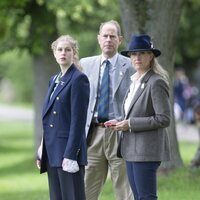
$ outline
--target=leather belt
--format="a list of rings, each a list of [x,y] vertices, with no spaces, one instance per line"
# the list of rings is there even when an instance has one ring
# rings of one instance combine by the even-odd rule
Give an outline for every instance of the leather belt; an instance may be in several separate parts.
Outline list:
[[[105,128],[105,127],[104,123],[99,123],[93,122],[93,125],[96,127],[101,127]]]

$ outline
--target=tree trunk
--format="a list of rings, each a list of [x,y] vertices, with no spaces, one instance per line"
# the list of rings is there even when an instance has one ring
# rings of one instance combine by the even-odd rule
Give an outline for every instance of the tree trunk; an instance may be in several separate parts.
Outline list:
[[[172,88],[174,73],[174,60],[176,35],[180,17],[183,0],[166,0],[168,1],[160,0],[119,0],[121,15],[122,23],[125,35],[126,45],[131,37],[132,33],[137,34],[141,34],[145,33],[151,36],[155,46],[162,51],[162,57],[159,57],[159,61],[164,68],[168,71],[170,79],[171,109],[173,111],[173,86]],[[171,120],[171,124],[168,129],[170,137],[171,147],[171,152],[172,158],[170,162],[164,162],[161,168],[167,170],[173,168],[179,167],[183,165],[179,150],[176,132],[175,121],[173,112],[172,113]]]
[[[31,15],[30,36],[29,43],[30,47],[30,51],[33,56],[33,62],[34,84],[34,108],[35,112],[34,121],[35,145],[36,150],[39,145],[41,139],[42,133],[42,109],[44,101],[44,98],[47,92],[48,86],[49,78],[59,70],[54,58],[51,48],[51,43],[58,37],[56,25],[57,20],[55,15],[52,11],[48,9],[46,4],[38,4],[37,1],[30,1],[26,9],[27,13]]]
[[[34,77],[34,108],[35,112],[34,121],[35,149],[37,149],[40,143],[42,135],[42,110],[45,96],[47,92],[49,80],[52,75],[56,73],[55,72],[59,70],[54,58],[52,52],[49,53],[42,56],[35,56],[34,59],[33,63],[34,63],[33,69]],[[49,51],[50,50],[46,51],[49,52]]]

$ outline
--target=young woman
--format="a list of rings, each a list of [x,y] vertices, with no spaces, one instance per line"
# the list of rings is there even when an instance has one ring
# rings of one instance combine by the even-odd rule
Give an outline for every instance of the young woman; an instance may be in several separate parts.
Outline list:
[[[55,41],[51,45],[55,59],[60,67],[60,73],[54,76],[50,80],[49,87],[43,109],[43,139],[39,148],[38,154],[37,165],[42,173],[47,171],[48,177],[50,196],[50,200],[85,200],[84,179],[84,167],[87,163],[85,131],[86,118],[89,99],[89,82],[86,76],[77,69],[78,55],[78,44],[70,35],[65,35],[60,37]]]
[[[110,126],[114,129],[122,132],[119,150],[120,150],[121,156],[126,160],[127,172],[129,180],[134,196],[135,200],[157,200],[157,192],[156,173],[161,161],[170,160],[169,143],[168,136],[166,130],[170,123],[170,107],[169,98],[168,77],[167,73],[158,63],[155,57],[160,56],[161,52],[157,49],[154,48],[150,38],[148,35],[133,35],[128,51],[120,52],[124,55],[130,57],[136,72],[131,78],[132,82],[123,102],[122,111],[123,115],[120,120],[111,120],[105,123],[106,126]]]

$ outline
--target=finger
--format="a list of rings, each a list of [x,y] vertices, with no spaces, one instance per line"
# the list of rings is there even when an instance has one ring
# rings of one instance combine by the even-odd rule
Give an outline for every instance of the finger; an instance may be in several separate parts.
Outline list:
[[[36,165],[39,170],[41,166],[41,163],[38,159],[36,162]]]

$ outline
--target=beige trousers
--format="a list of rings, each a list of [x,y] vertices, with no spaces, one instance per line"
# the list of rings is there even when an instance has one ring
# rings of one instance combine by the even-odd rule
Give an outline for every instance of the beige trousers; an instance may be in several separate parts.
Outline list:
[[[98,200],[99,195],[106,180],[108,173],[109,169],[113,186],[115,195],[115,200],[133,200],[134,198],[128,182],[126,171],[125,163],[123,159],[117,157],[118,135],[116,132],[108,128],[99,127],[95,127],[93,131],[91,141],[88,147],[88,164],[85,170],[85,184],[86,200]]]

